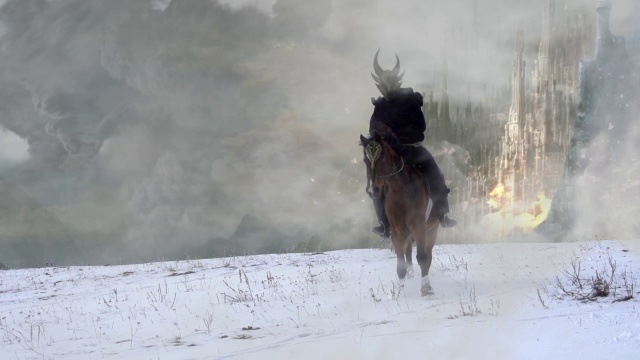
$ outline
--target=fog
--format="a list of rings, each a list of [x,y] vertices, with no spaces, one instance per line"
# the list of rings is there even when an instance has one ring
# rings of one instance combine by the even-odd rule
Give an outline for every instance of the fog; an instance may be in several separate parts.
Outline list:
[[[380,242],[368,233],[374,221],[373,208],[364,191],[364,172],[357,140],[367,130],[372,108],[370,97],[380,96],[371,78],[373,56],[379,47],[382,68],[392,68],[397,53],[406,72],[403,85],[421,92],[440,88],[439,71],[444,58],[448,61],[450,97],[465,100],[468,88],[473,101],[481,100],[481,89],[509,84],[515,28],[524,27],[529,58],[535,55],[540,35],[541,4],[525,0],[460,1],[456,2],[365,0],[336,1],[166,0],[6,0],[0,9],[0,125],[6,133],[0,133],[0,231],[1,261],[11,266],[94,263],[99,264],[250,253],[270,250],[291,251],[304,244],[306,250],[372,245]],[[633,0],[614,1],[611,30],[620,35],[640,34],[637,24],[638,6]],[[592,0],[557,1],[558,19],[565,9],[583,8],[593,17]]]

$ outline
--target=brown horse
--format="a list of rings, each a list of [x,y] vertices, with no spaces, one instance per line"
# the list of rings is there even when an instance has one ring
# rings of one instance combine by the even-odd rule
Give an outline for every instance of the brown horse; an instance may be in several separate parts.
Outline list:
[[[367,192],[372,196],[379,196],[385,192],[385,209],[390,225],[392,242],[397,256],[397,274],[402,281],[408,273],[411,278],[413,274],[412,255],[412,239],[416,241],[417,251],[416,260],[420,266],[422,279],[421,288],[422,296],[434,294],[428,278],[428,274],[432,261],[432,250],[435,244],[439,222],[437,215],[433,211],[428,187],[421,173],[412,166],[406,164],[400,154],[403,146],[392,133],[386,132],[381,135],[375,131],[371,139],[360,136],[361,144],[364,150],[364,160],[367,172]]]

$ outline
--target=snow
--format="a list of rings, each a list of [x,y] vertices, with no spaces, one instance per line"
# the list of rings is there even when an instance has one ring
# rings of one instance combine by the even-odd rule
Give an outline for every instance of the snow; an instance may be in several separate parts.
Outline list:
[[[437,245],[429,279],[436,295],[420,297],[419,265],[414,264],[416,277],[401,282],[397,279],[395,255],[387,249],[349,250],[312,254],[282,254],[116,266],[59,267],[0,271],[0,359],[350,359],[357,358],[380,359],[415,358],[454,359],[633,359],[640,351],[640,324],[638,294],[629,301],[612,302],[625,291],[591,301],[579,301],[561,293],[555,279],[573,262],[579,261],[584,278],[590,276],[610,259],[616,262],[617,274],[640,274],[638,241],[601,241],[597,242],[556,244],[540,243],[461,245]]]

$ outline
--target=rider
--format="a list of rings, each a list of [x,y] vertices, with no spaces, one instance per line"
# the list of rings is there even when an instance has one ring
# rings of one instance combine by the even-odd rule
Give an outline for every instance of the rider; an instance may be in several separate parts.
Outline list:
[[[423,96],[409,88],[401,88],[402,80],[405,73],[399,74],[400,66],[399,60],[396,54],[397,61],[393,70],[383,70],[378,63],[379,49],[374,58],[374,67],[375,75],[371,74],[377,87],[383,96],[371,100],[375,108],[370,121],[370,134],[377,129],[389,127],[404,146],[403,157],[406,162],[422,173],[426,180],[434,203],[434,208],[439,218],[441,226],[445,228],[455,226],[458,222],[446,216],[449,211],[448,196],[450,190],[446,185],[444,177],[430,152],[420,144],[424,139],[426,124],[421,108],[423,104]],[[373,232],[383,237],[389,237],[390,233],[389,223],[384,208],[384,193],[377,197],[372,195],[374,205],[379,222],[379,226],[372,228]]]

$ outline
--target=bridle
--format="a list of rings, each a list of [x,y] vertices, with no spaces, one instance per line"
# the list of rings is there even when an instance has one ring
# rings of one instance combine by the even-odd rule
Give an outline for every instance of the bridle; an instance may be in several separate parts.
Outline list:
[[[390,174],[382,175],[375,175],[375,165],[377,161],[380,157],[382,152],[382,147],[380,143],[376,141],[372,141],[364,148],[365,155],[369,160],[371,164],[372,176],[372,180],[376,178],[381,178],[383,179],[393,177],[397,175],[404,169],[405,165],[404,159],[400,156],[402,164],[400,168],[398,169],[394,158],[393,161],[392,171]]]
[[[397,175],[404,169],[405,165],[404,159],[401,156],[401,160],[402,164],[401,167],[397,170],[389,174],[385,175],[379,175],[373,177],[376,178],[374,177],[380,178],[388,178],[393,177]],[[392,170],[397,168],[395,161],[394,159],[393,163]]]

